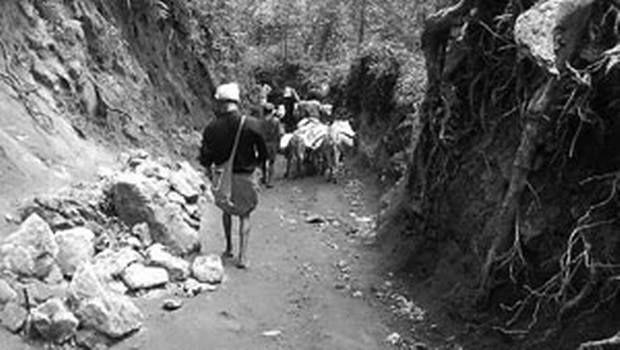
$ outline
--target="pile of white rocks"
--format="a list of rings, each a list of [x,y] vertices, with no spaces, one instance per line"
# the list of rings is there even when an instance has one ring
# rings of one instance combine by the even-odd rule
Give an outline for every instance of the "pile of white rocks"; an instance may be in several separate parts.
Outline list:
[[[129,336],[141,328],[144,316],[131,299],[156,289],[190,297],[205,291],[214,291],[224,278],[224,269],[219,256],[201,256],[198,232],[202,204],[211,200],[206,181],[187,163],[168,164],[153,160],[143,151],[125,157],[124,166],[120,171],[103,173],[98,183],[73,187],[48,196],[35,198],[21,209],[22,221],[18,229],[0,242],[0,323],[10,331],[49,342],[66,343],[92,348]]]

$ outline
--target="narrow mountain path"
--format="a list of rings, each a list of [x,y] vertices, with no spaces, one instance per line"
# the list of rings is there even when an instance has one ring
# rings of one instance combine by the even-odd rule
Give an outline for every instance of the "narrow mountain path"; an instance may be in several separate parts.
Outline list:
[[[227,349],[234,350],[267,349],[292,349],[369,350],[390,348],[383,340],[389,335],[389,313],[373,299],[370,286],[382,280],[374,272],[378,254],[365,246],[360,239],[347,234],[355,225],[351,203],[345,195],[345,186],[326,183],[323,178],[308,178],[294,181],[278,181],[273,189],[263,190],[259,207],[252,217],[253,227],[249,246],[250,270],[239,270],[227,263],[227,279],[217,292],[202,294],[194,299],[186,300],[183,308],[175,312],[161,311],[161,299],[141,300],[141,307],[148,315],[144,331],[115,347],[119,349]],[[203,252],[220,252],[224,245],[217,208],[208,207],[202,225]],[[317,214],[328,221],[321,223],[308,223],[308,218]],[[352,201],[358,215],[366,214],[360,202]]]

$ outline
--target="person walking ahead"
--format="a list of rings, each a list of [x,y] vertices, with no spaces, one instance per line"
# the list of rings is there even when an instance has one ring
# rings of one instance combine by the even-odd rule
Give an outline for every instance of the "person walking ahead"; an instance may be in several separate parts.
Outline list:
[[[226,163],[231,156],[238,130],[240,133],[232,167],[232,188],[230,198],[235,207],[235,212],[224,208],[222,215],[223,225],[226,241],[226,248],[223,254],[225,258],[233,258],[233,252],[231,232],[232,216],[235,215],[239,217],[239,250],[237,266],[243,268],[247,267],[247,247],[249,235],[251,230],[250,215],[258,203],[257,185],[255,184],[253,174],[257,166],[261,165],[267,158],[266,144],[261,132],[261,123],[257,119],[250,117],[242,117],[239,107],[240,94],[239,87],[235,82],[219,86],[216,90],[216,118],[209,123],[204,130],[202,144],[200,152],[200,164],[205,167],[210,178],[214,183],[216,175],[211,166],[217,167]]]
[[[283,95],[283,104],[285,107],[285,115],[282,120],[285,128],[285,132],[288,133],[294,132],[297,126],[297,122],[299,121],[295,116],[295,106],[300,100],[300,99],[296,91],[292,88],[287,86],[284,90]]]
[[[283,129],[277,116],[276,116],[274,104],[266,103],[263,108],[262,132],[266,143],[268,158],[263,164],[262,169],[263,174],[262,181],[268,189],[269,188],[273,187],[272,182],[274,176],[276,156],[280,145],[280,139],[283,133]]]

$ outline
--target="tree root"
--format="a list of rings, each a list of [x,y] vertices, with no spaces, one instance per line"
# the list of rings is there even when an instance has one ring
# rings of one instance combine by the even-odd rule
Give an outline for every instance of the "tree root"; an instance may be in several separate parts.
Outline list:
[[[489,246],[488,242],[491,241],[490,248],[480,250],[488,252],[481,273],[480,293],[481,301],[486,304],[490,292],[493,276],[493,269],[499,258],[507,249],[510,243],[511,231],[521,195],[526,187],[528,174],[531,168],[538,148],[542,142],[549,123],[546,117],[546,112],[555,100],[556,92],[560,86],[560,81],[556,78],[551,77],[539,88],[529,102],[525,115],[526,121],[524,128],[521,134],[521,141],[514,158],[509,186],[499,209],[496,213],[487,223],[483,232],[482,247]]]
[[[420,127],[421,135],[412,155],[412,164],[417,165],[409,174],[408,188],[412,189],[415,183],[419,188],[420,201],[424,203],[428,189],[428,172],[438,146],[435,141],[425,136],[428,132],[435,117],[435,109],[443,104],[441,90],[446,51],[451,30],[474,5],[475,0],[461,0],[454,5],[440,10],[432,14],[426,19],[421,39],[422,48],[425,58],[427,77],[427,85],[425,97],[420,106],[418,113],[421,123]],[[445,137],[446,121],[443,126],[444,134],[440,135]]]
[[[593,221],[595,211],[602,209],[610,203],[617,195],[617,184],[620,179],[616,173],[610,193],[605,199],[590,206],[584,215],[577,220],[577,226],[571,232],[567,241],[566,248],[560,259],[560,270],[539,287],[534,289],[524,284],[527,295],[512,306],[500,305],[504,311],[511,313],[511,317],[505,324],[506,328],[500,328],[508,332],[522,317],[527,308],[535,305],[528,326],[525,330],[517,330],[515,334],[531,330],[538,320],[538,314],[543,303],[559,305],[558,321],[563,322],[568,319],[568,315],[572,314],[587,302],[597,290],[601,290],[600,286],[603,279],[603,273],[613,268],[620,268],[620,266],[605,266],[596,262],[591,255],[591,246],[585,234],[594,229],[604,225],[612,224],[616,220],[605,220]],[[579,288],[579,292],[571,297],[571,291],[577,288],[574,282],[576,276],[581,270],[588,273],[588,280]],[[517,256],[515,252],[518,242],[515,237],[515,244],[511,250],[512,254],[500,259],[502,266],[508,263],[506,259],[512,264]],[[611,300],[618,293],[616,288],[612,292],[600,297],[600,301],[595,308]],[[582,183],[587,183],[599,179],[608,179],[610,176],[604,175],[587,179]],[[576,252],[578,243],[582,249]]]
[[[506,143],[492,135],[497,125],[506,126],[501,121],[508,116],[522,117],[519,139],[503,195],[480,234],[474,236],[473,253],[481,259],[478,301],[487,307],[492,290],[500,282],[511,282],[521,293],[520,300],[510,306],[500,305],[507,313],[507,321],[493,328],[502,334],[519,337],[526,335],[550,315],[557,313],[559,322],[572,321],[604,303],[609,303],[610,293],[617,294],[616,282],[611,276],[620,270],[620,265],[606,266],[616,262],[617,258],[599,254],[600,243],[593,236],[600,227],[614,223],[610,213],[614,209],[619,171],[583,180],[581,184],[602,180],[611,185],[611,194],[601,202],[593,204],[563,237],[561,252],[545,252],[533,251],[532,256],[545,259],[542,269],[525,259],[520,211],[525,191],[531,191],[534,203],[544,216],[548,214],[544,207],[548,192],[533,187],[529,178],[536,167],[535,160],[542,156],[554,166],[560,157],[558,176],[573,176],[574,160],[581,150],[581,143],[592,136],[591,126],[604,127],[605,120],[593,102],[606,61],[599,57],[596,62],[589,58],[585,67],[582,62],[574,69],[568,64],[561,77],[545,75],[535,62],[520,61],[512,36],[515,20],[532,2],[509,0],[503,13],[497,14],[501,9],[485,10],[484,2],[461,0],[454,5],[431,15],[426,21],[422,39],[427,71],[426,95],[419,109],[422,130],[409,170],[408,191],[417,194],[424,220],[433,221],[433,214],[439,213],[445,183],[450,184],[449,164],[453,159],[462,160],[451,146],[459,146],[459,136],[454,131],[473,130],[476,146],[490,172],[495,165],[484,154],[495,142],[504,148]],[[470,49],[465,59],[447,49],[452,43],[451,29],[463,24],[462,43]],[[450,89],[456,91],[458,97],[455,104],[446,93]],[[547,242],[557,243],[555,233]],[[604,255],[616,248],[604,247]],[[458,64],[452,64],[451,56],[457,57]],[[514,136],[512,131],[501,135]],[[548,176],[545,169],[540,175]],[[554,270],[548,271],[551,262]]]
[[[446,49],[450,34],[451,29],[474,5],[474,0],[461,0],[453,6],[442,9],[428,17],[425,22],[424,29],[421,38],[422,49],[424,53],[427,72],[427,82],[428,86],[424,104],[435,104],[439,99],[439,88],[441,84],[441,78],[444,66]]]
[[[609,338],[601,340],[595,341],[590,341],[583,343],[579,346],[578,350],[598,349],[602,349],[605,347],[617,345],[620,345],[620,331],[613,336]]]

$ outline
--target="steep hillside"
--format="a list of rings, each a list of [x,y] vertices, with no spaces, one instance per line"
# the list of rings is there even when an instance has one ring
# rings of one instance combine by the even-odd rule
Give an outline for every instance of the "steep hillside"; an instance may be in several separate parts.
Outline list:
[[[8,0],[0,3],[0,194],[5,200],[0,209],[6,209],[16,195],[91,175],[97,171],[97,166],[112,164],[118,150],[126,148],[146,148],[157,154],[182,154],[193,158],[198,138],[197,132],[211,117],[211,99],[213,87],[204,48],[196,44],[205,28],[196,21],[194,11],[183,1],[116,1]]]

